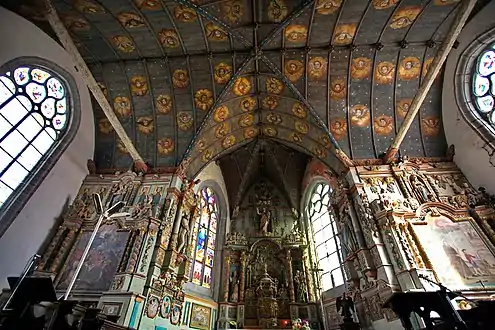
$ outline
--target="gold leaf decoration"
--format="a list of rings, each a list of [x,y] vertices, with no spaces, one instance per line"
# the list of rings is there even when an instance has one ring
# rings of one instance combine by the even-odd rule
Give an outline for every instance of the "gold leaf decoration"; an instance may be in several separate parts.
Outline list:
[[[347,124],[345,119],[343,118],[335,118],[330,121],[330,131],[336,140],[340,140],[344,138],[346,136],[347,132]]]
[[[121,139],[119,137],[117,140],[117,149],[120,153],[127,154],[129,153],[126,147],[123,142],[123,141],[119,140]]]
[[[231,66],[226,63],[222,62],[218,64],[217,64],[214,69],[214,79],[216,83],[221,84],[226,84],[230,79],[232,75],[232,66]]]
[[[154,129],[154,121],[152,117],[148,116],[141,116],[143,117],[139,117],[136,122],[138,131],[146,135],[152,133]]]
[[[318,146],[314,146],[313,149],[314,154],[319,158],[321,159],[326,157],[327,155],[326,151],[322,149],[322,148]]]
[[[303,139],[302,138],[300,135],[295,132],[293,132],[290,134],[290,138],[293,139],[291,140],[297,143],[301,143]]]
[[[213,151],[209,149],[204,151],[201,158],[204,163],[206,163],[211,160],[213,155]]]
[[[369,125],[370,121],[370,113],[369,109],[366,105],[360,104],[358,104],[351,107],[350,112],[350,117],[351,125],[359,127],[366,127]]]
[[[124,96],[119,96],[114,98],[114,110],[116,114],[122,117],[126,117],[130,115],[131,113],[131,103],[128,97]]]
[[[233,88],[233,91],[236,96],[243,96],[249,93],[251,89],[251,84],[250,80],[244,77],[240,77],[235,80]]]
[[[299,118],[304,119],[307,117],[307,111],[305,107],[299,102],[295,102],[292,107],[292,111],[295,116]]]
[[[275,125],[281,124],[282,122],[282,118],[279,114],[275,113],[272,112],[272,113],[267,114],[266,119],[268,123]]]
[[[373,0],[373,7],[378,10],[382,10],[390,8],[396,5],[397,4],[399,0]]]
[[[278,105],[278,101],[276,97],[272,96],[266,96],[262,101],[262,108],[266,110],[274,110]]]
[[[130,38],[126,36],[113,36],[111,40],[115,47],[121,51],[125,53],[129,53],[134,52],[135,48],[134,44]]]
[[[346,82],[344,78],[340,77],[332,77],[331,82],[330,92],[331,98],[336,100],[343,99],[345,98],[347,89],[346,86]]]
[[[167,114],[171,111],[172,107],[172,99],[170,95],[166,94],[167,95],[162,94],[157,96],[155,104],[157,111],[162,114]]]
[[[103,118],[99,120],[99,131],[104,134],[109,134],[113,132],[114,131],[113,127],[110,122],[107,118]]]
[[[394,79],[395,67],[395,65],[390,62],[385,61],[378,63],[378,64],[375,69],[374,77],[376,82],[379,84],[387,84],[391,83]]]
[[[370,76],[372,65],[372,60],[368,58],[364,57],[357,57],[359,58],[354,58],[351,63],[351,77],[354,79],[364,79]]]
[[[159,154],[163,155],[167,155],[171,153],[174,149],[175,148],[174,141],[173,142],[172,138],[162,138],[157,141],[157,149]]]
[[[402,60],[398,69],[398,75],[400,79],[405,80],[411,80],[416,78],[419,77],[421,69],[421,64],[420,60],[416,57],[409,56],[411,57],[407,57]]]
[[[124,28],[130,28],[128,29],[144,27],[145,23],[141,17],[141,16],[135,13],[125,12],[118,14],[117,17],[118,20]]]
[[[308,34],[307,27],[303,25],[289,25],[285,30],[285,37],[288,42],[296,43],[299,42],[305,42],[307,38]]]
[[[288,9],[283,0],[270,0],[270,2],[268,6],[268,16],[271,21],[278,23],[282,22],[287,16],[288,12]]]
[[[222,142],[222,147],[225,149],[232,147],[235,144],[236,140],[235,136],[231,134],[232,135],[227,136]]]
[[[279,94],[283,91],[284,87],[283,83],[277,78],[273,77],[269,77],[266,81],[266,88],[269,93]]]
[[[203,111],[207,111],[208,110],[213,106],[214,102],[213,98],[213,94],[210,90],[206,89],[199,89],[195,94],[194,100],[195,100],[195,107]]]
[[[197,15],[195,11],[194,10],[182,5],[179,5],[174,8],[174,15],[175,19],[181,22],[188,23],[193,22],[197,19]]]
[[[244,138],[246,139],[255,138],[259,133],[259,129],[255,127],[249,127],[244,130]]]
[[[74,2],[73,0],[73,5],[79,12],[88,14],[103,13],[105,12],[104,8],[96,2],[95,1],[87,0],[75,0]]]
[[[407,27],[411,25],[420,13],[422,9],[420,6],[409,6],[400,9],[393,15],[391,20],[390,27],[393,29],[398,29]]]
[[[203,152],[206,148],[206,141],[203,139],[201,139],[197,141],[196,145],[196,149],[199,153]]]
[[[185,131],[189,129],[193,126],[193,118],[190,113],[185,111],[182,111],[177,114],[177,123],[180,130]]]
[[[257,101],[255,98],[251,97],[247,97],[245,98],[244,98],[240,101],[239,106],[240,107],[242,111],[247,112],[252,111],[256,108],[257,102]]]
[[[307,134],[309,130],[309,125],[307,122],[296,120],[295,123],[295,127],[296,131],[302,134]]]
[[[226,135],[230,133],[230,126],[228,122],[222,122],[222,123],[218,125],[215,129],[215,136],[218,138],[222,138],[228,136]]]
[[[425,136],[433,137],[438,135],[438,134],[440,130],[440,120],[438,117],[430,116],[423,119],[422,118],[421,127],[423,132]]]
[[[403,118],[406,116],[410,108],[411,102],[412,104],[412,99],[401,99],[396,102],[396,111],[399,116]]]
[[[244,12],[244,8],[243,3],[241,0],[229,0],[231,1],[224,2],[222,5],[222,11],[223,15],[226,19],[232,23],[236,24],[240,22],[242,18]]]
[[[336,45],[347,45],[351,44],[355,35],[357,27],[357,23],[353,23],[349,24],[340,24],[336,27],[333,40]]]
[[[160,42],[164,47],[171,48],[177,48],[180,44],[178,35],[176,31],[172,29],[163,29],[158,33],[158,37],[160,41]]]
[[[176,69],[173,73],[172,78],[173,86],[176,88],[186,88],[189,84],[189,77],[187,71],[183,69]]]
[[[373,127],[376,134],[384,136],[388,135],[392,131],[394,127],[393,118],[389,116],[385,115],[380,115],[382,116],[377,117],[374,121]]]
[[[214,111],[213,117],[214,121],[218,122],[222,122],[226,120],[229,116],[229,109],[227,106],[223,105],[217,107]]]
[[[148,84],[145,76],[137,75],[131,78],[131,91],[133,95],[138,96],[143,96],[147,94],[148,90]]]
[[[314,80],[326,80],[327,76],[327,59],[326,59],[322,57],[312,57],[308,62],[309,77]]]
[[[252,113],[242,114],[238,122],[239,126],[242,127],[247,127],[251,126],[254,122],[254,116]]]
[[[325,15],[329,15],[337,12],[340,7],[342,4],[342,0],[318,0],[316,6],[316,11],[318,14]]]
[[[284,74],[291,82],[295,82],[301,78],[304,73],[304,66],[301,60],[293,60],[293,59],[285,62],[284,67]]]
[[[137,7],[141,10],[160,10],[161,8],[160,1],[158,0],[134,0],[135,3]]]
[[[208,40],[213,41],[224,41],[228,39],[228,34],[221,28],[213,23],[209,22],[211,23],[206,24],[205,27],[205,32],[208,39]]]
[[[326,148],[330,148],[331,146],[331,142],[329,136],[326,134],[324,133],[320,135],[319,140],[322,145]]]
[[[267,127],[263,127],[263,133],[268,136],[273,137],[277,136],[278,134],[277,128],[269,126]]]

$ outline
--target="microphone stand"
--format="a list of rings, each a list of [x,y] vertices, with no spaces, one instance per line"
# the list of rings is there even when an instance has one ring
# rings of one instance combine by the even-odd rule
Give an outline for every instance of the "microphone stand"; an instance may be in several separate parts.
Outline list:
[[[459,293],[453,291],[446,287],[442,284],[434,281],[430,279],[426,276],[422,274],[419,274],[418,277],[425,280],[430,283],[433,284],[437,285],[440,289],[441,294],[444,295],[444,298],[447,299],[449,305],[453,313],[454,318],[457,319],[460,324],[461,328],[454,328],[459,330],[461,329],[465,329],[465,330],[469,329],[467,325],[453,305],[447,294],[447,292],[452,293],[454,296],[463,298],[470,302],[474,303],[477,307],[478,304],[474,301],[470,299]]]

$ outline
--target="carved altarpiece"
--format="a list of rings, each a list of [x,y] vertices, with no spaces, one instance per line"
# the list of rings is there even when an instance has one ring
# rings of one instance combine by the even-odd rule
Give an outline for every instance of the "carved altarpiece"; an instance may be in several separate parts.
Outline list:
[[[345,269],[348,280],[347,288],[353,296],[362,326],[371,326],[372,322],[382,319],[393,321],[398,318],[391,310],[382,308],[382,303],[394,292],[404,292],[410,290],[438,290],[418,275],[426,276],[438,282],[442,282],[454,290],[461,290],[465,296],[477,299],[489,299],[495,292],[494,230],[489,224],[495,212],[486,202],[486,196],[474,189],[453,163],[412,163],[406,159],[395,165],[365,166],[354,168],[334,191],[333,203],[339,223],[345,257]],[[354,234],[345,231],[350,227]],[[455,272],[454,276],[448,274]]]

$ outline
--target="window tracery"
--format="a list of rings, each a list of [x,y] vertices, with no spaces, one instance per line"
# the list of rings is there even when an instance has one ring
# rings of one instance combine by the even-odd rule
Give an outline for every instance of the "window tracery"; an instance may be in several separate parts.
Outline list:
[[[31,173],[36,171],[46,157],[51,154],[55,146],[65,135],[70,119],[70,112],[66,85],[55,73],[47,69],[34,65],[21,65],[7,71],[0,76],[0,210],[14,192],[21,187]]]
[[[218,212],[217,199],[213,190],[209,187],[205,187],[200,192],[199,213],[193,231],[193,246],[195,247],[193,259],[192,276],[192,282],[207,288],[211,288],[212,284],[212,271],[214,264],[215,249],[218,217]]]
[[[332,190],[328,184],[320,183],[313,189],[308,205],[308,215],[316,252],[318,268],[321,270],[321,284],[323,291],[342,285],[345,278],[342,265],[342,252],[340,239],[335,216],[330,203],[330,195]]]
[[[474,96],[475,105],[476,109],[485,121],[486,121],[493,127],[495,127],[495,98],[494,100],[495,92],[495,44],[492,44],[479,55],[473,75],[473,85],[472,92]]]

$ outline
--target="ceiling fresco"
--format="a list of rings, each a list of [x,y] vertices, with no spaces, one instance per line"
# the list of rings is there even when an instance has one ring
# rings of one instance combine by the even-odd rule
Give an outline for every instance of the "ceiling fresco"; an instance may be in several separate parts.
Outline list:
[[[186,154],[189,163],[188,172],[192,177],[210,162],[236,152],[245,152],[264,139],[307,156],[318,158],[338,174],[346,167],[336,154],[341,151],[354,161],[380,158],[392,142],[429,67],[456,15],[459,1],[453,0],[201,0],[53,0],[54,5],[83,57],[143,159],[153,168],[168,168],[177,166]],[[400,148],[400,154],[415,157],[440,157],[445,155],[446,146],[441,117],[441,74],[436,80]],[[130,168],[132,160],[99,107],[95,104],[96,143],[95,162],[98,169]],[[30,6],[20,6],[16,11],[50,32],[40,16]]]

